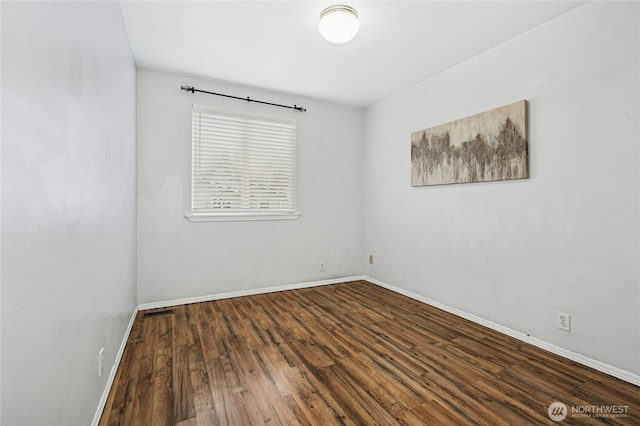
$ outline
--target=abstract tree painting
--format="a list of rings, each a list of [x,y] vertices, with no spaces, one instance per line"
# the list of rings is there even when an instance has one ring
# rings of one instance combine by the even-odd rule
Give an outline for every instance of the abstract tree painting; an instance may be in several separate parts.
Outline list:
[[[417,132],[411,133],[411,178],[412,186],[420,186],[518,179],[525,179],[529,177],[528,157],[528,142],[527,101],[523,100],[515,103]]]

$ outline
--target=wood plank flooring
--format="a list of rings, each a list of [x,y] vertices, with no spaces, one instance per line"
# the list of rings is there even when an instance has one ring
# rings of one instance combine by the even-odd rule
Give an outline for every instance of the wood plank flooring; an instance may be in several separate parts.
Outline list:
[[[567,406],[569,415],[559,424],[640,424],[640,388],[372,284],[360,281],[340,284],[206,302],[138,313],[101,420],[100,425],[349,425],[502,425],[555,424],[547,415],[549,404],[557,400]],[[575,407],[628,406],[625,417],[593,417],[570,412]]]

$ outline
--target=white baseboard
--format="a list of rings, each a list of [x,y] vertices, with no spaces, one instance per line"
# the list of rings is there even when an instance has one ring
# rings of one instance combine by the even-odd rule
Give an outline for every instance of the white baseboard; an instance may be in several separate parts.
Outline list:
[[[146,303],[138,305],[138,310],[147,310],[203,302],[245,296],[274,292],[312,287],[326,285],[342,283],[346,282],[367,279],[363,276],[352,276],[347,277],[316,281],[254,289],[225,293],[205,295],[201,296],[177,299],[165,301]]]
[[[528,335],[477,316],[449,306],[428,298],[402,289],[384,282],[365,276],[363,279],[392,291],[437,308],[473,322],[535,346],[594,369],[622,380],[640,387],[640,376],[596,360]]]
[[[101,417],[108,397],[115,378],[116,373],[121,361],[129,337],[138,311],[138,307],[135,307],[119,349],[116,356],[114,363],[110,372],[108,380],[92,422],[92,426],[98,426]]]

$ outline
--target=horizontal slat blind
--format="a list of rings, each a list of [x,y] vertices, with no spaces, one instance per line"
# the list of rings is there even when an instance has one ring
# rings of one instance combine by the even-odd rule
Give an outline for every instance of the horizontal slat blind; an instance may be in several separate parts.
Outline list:
[[[296,124],[294,120],[221,111],[193,105],[192,117],[192,213],[197,215],[287,213],[295,211],[295,168]]]

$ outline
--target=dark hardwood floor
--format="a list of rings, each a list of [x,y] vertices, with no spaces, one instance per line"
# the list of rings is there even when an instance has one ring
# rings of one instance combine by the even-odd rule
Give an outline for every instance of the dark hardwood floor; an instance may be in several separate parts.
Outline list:
[[[557,400],[568,407],[568,417],[558,424],[640,424],[640,388],[364,281],[355,282],[214,301],[138,313],[101,420],[100,425],[277,425],[284,424],[325,425],[438,425],[442,424],[499,425],[557,424],[548,417],[548,406]],[[621,415],[624,405],[627,417],[605,417],[602,412],[613,405]],[[581,407],[597,407],[601,417],[588,416]],[[573,407],[583,411],[583,418],[572,412]]]

